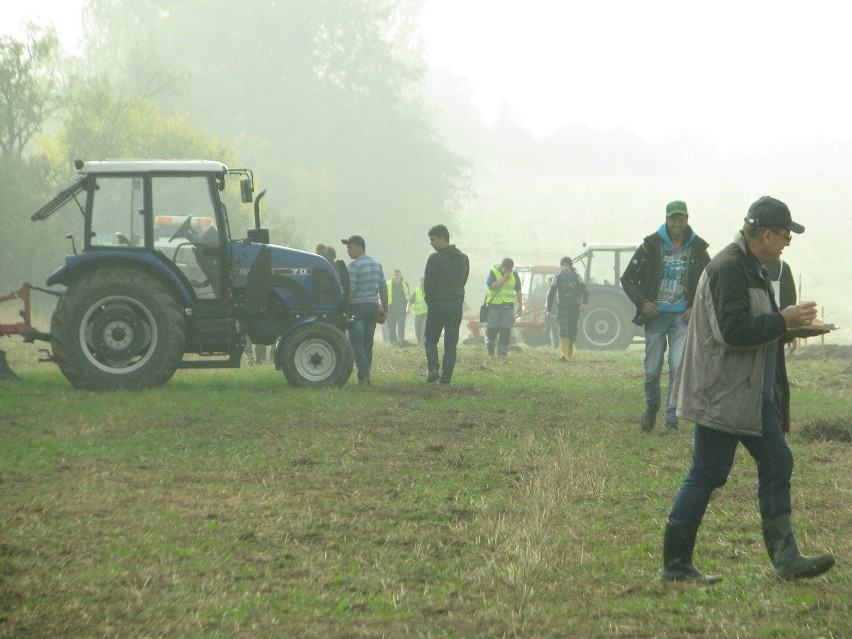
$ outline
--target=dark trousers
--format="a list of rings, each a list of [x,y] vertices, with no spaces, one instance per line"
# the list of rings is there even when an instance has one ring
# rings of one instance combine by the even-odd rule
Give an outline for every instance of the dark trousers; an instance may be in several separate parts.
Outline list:
[[[793,467],[793,456],[784,436],[778,412],[773,403],[764,401],[762,412],[762,436],[741,436],[720,431],[696,424],[692,465],[677,494],[668,520],[671,524],[696,529],[701,523],[713,490],[724,485],[734,462],[735,453],[739,442],[744,445],[756,463],[758,476],[758,498],[761,517],[765,519],[791,510],[790,484]]]
[[[425,329],[427,313],[422,313],[424,314],[415,315],[415,334],[419,345],[425,345]]]
[[[462,302],[434,302],[429,305],[426,317],[425,336],[425,349],[428,371],[441,370],[440,382],[449,383],[452,377],[456,361],[458,340],[463,311]],[[443,368],[440,364],[437,345],[443,331],[444,339],[444,349]]]
[[[579,305],[564,307],[559,305],[557,318],[559,325],[559,332],[560,338],[566,338],[572,341],[576,341],[578,329],[579,312]]]
[[[389,342],[394,343],[405,339],[406,305],[394,305],[389,306],[386,322]]]

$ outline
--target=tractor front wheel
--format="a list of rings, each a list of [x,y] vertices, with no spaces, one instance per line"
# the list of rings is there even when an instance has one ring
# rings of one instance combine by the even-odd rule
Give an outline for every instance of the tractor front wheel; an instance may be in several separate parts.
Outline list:
[[[354,355],[350,344],[343,332],[330,324],[316,322],[300,327],[286,337],[281,352],[280,365],[284,375],[290,384],[297,387],[324,387],[345,385],[351,374],[354,363]]]
[[[162,285],[148,275],[124,268],[117,268],[110,271],[98,270],[82,277],[70,286],[58,303],[51,322],[51,341],[54,358],[63,374],[75,387],[96,390],[129,389],[146,389],[160,386],[171,378],[183,356],[185,340],[185,322],[177,301]]]

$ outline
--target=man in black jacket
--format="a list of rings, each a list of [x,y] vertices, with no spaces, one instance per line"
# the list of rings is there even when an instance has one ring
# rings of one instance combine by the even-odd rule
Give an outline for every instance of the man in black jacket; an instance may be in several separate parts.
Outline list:
[[[435,251],[427,260],[424,276],[423,291],[427,309],[425,332],[425,348],[428,372],[427,382],[432,383],[439,381],[443,384],[450,384],[455,364],[460,324],[462,319],[465,287],[469,273],[469,258],[449,242],[449,232],[446,226],[440,224],[431,228],[428,233],[431,245]],[[439,360],[437,344],[443,331],[444,337],[444,349],[443,368]]]
[[[696,235],[688,224],[687,204],[678,200],[669,203],[666,208],[666,221],[656,232],[644,238],[621,277],[622,288],[638,308],[633,322],[645,328],[644,393],[646,408],[640,423],[641,431],[648,432],[653,430],[661,402],[661,376],[665,352],[668,348],[669,381],[665,413],[666,433],[678,434],[676,411],[671,402],[671,391],[680,361],[698,279],[710,260],[706,241]]]

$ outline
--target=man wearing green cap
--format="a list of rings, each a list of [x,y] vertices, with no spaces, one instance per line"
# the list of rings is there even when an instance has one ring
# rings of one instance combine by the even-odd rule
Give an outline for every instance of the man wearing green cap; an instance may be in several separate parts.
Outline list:
[[[708,243],[696,235],[688,224],[688,211],[685,201],[675,200],[666,205],[666,221],[656,232],[644,238],[621,277],[622,288],[638,308],[633,322],[645,328],[644,392],[646,407],[639,426],[644,433],[653,430],[661,403],[661,376],[665,353],[668,348],[669,381],[665,411],[666,434],[678,434],[676,411],[671,402],[671,391],[680,361],[698,279],[710,259],[707,251]]]

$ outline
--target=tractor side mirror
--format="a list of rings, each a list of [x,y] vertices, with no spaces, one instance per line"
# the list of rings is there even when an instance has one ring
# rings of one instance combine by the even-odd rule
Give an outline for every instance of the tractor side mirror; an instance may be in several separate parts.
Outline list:
[[[253,185],[251,179],[247,176],[245,176],[240,179],[240,185],[241,199],[243,203],[251,203],[253,200]]]

